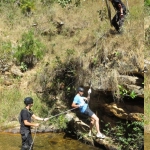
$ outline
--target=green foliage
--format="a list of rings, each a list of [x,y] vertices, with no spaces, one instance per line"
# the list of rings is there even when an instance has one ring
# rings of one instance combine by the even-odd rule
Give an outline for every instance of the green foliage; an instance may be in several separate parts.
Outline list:
[[[150,8],[150,0],[144,0],[144,2],[145,6],[149,6]]]
[[[68,122],[66,118],[64,118],[66,117],[62,115],[58,117],[57,122],[59,126],[59,128],[64,129],[68,128],[67,127],[67,122]]]
[[[17,57],[17,61],[20,65],[22,62],[29,67],[33,67],[36,63],[36,59],[37,61],[43,58],[45,51],[45,47],[39,40],[34,37],[34,33],[31,31],[27,32],[29,33],[24,33],[22,36],[22,38],[16,49],[14,56],[16,59]]]
[[[120,95],[124,96],[127,95],[128,92],[123,86],[119,85]]]
[[[6,121],[7,120],[17,119],[19,111],[18,113],[17,113],[19,106],[22,106],[19,104],[19,100],[21,96],[21,95],[20,91],[16,88],[12,88],[12,89],[3,90],[3,92],[0,92],[0,98],[1,96],[0,103],[1,103],[0,108],[0,123],[2,123]]]
[[[33,9],[34,11],[35,4],[35,0],[21,0],[20,2],[20,6],[23,13],[28,15]]]
[[[40,1],[44,4],[52,4],[58,0],[42,0]]]
[[[137,150],[142,149],[144,142],[144,123],[143,121],[139,122],[140,121],[134,121],[132,122],[126,121],[126,123],[117,122],[115,127],[112,128],[110,124],[106,124],[105,127],[106,129],[104,130],[105,134],[113,139],[114,144],[117,144],[120,148],[120,150]]]
[[[66,5],[71,3],[73,1],[71,0],[57,0],[57,1],[62,7],[66,7]]]
[[[66,52],[68,57],[72,55],[74,55],[75,51],[74,49],[67,49]]]
[[[0,41],[0,53],[1,51],[0,59],[4,59],[4,58],[8,60],[12,58],[12,45],[10,41],[6,42]]]
[[[21,64],[20,68],[22,72],[28,71],[27,70],[27,65],[23,62],[21,62]]]
[[[60,129],[64,129],[63,130],[67,128],[67,124],[68,122],[64,115],[60,115],[59,117],[55,117],[52,119],[50,119],[50,123],[56,126]]]
[[[123,86],[119,85],[118,87],[119,87],[120,94],[122,97],[127,96],[131,97],[133,99],[137,97],[136,93],[132,90],[133,91],[130,91],[126,90]]]
[[[137,95],[136,94],[134,91],[131,91],[130,96],[132,99],[136,98]]]

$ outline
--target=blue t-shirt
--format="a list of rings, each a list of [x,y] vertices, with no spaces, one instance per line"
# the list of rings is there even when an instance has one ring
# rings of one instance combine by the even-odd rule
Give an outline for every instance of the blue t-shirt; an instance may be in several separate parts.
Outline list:
[[[84,97],[81,97],[81,96],[77,94],[74,98],[73,103],[77,104],[78,105],[84,105],[80,107],[79,108],[80,112],[83,113],[84,113],[84,112],[86,109],[88,105],[86,102],[85,104]]]

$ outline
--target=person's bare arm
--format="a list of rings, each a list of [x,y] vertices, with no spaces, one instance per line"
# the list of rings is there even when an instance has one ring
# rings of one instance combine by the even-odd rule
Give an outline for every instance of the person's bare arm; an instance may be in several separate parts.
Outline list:
[[[121,4],[118,4],[118,5],[120,9],[120,13],[122,17],[123,15],[123,9]]]
[[[32,117],[32,118],[40,121],[44,121],[44,118],[41,118],[33,114]]]
[[[46,121],[50,119],[48,118],[42,118],[37,116],[33,114],[32,117],[34,119],[41,121]]]
[[[31,123],[26,120],[24,120],[24,124],[27,126],[31,126],[38,127],[40,125],[37,123]]]
[[[72,107],[77,108],[81,106],[74,103],[72,103]]]

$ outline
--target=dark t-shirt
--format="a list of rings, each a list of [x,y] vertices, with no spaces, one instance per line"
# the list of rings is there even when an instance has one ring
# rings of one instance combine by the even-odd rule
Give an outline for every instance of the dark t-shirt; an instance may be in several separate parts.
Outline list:
[[[22,109],[20,113],[20,131],[23,135],[24,131],[30,130],[30,126],[26,126],[24,123],[24,120],[28,120],[26,121],[31,122],[31,118],[33,114],[32,110],[31,109],[29,110],[25,108],[26,109]]]
[[[120,11],[120,9],[118,5],[119,4],[121,4],[124,11],[126,11],[126,7],[125,6],[122,2],[121,0],[112,0],[111,2],[114,8],[118,11]]]

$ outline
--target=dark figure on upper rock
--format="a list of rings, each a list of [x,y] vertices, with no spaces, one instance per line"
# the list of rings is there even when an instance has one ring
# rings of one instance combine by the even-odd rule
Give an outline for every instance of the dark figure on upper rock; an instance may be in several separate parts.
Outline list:
[[[116,14],[115,15],[111,21],[111,23],[114,27],[116,30],[117,31],[120,33],[122,32],[122,25],[123,25],[126,13],[126,7],[121,0],[109,0],[112,4],[115,10],[116,10]]]

